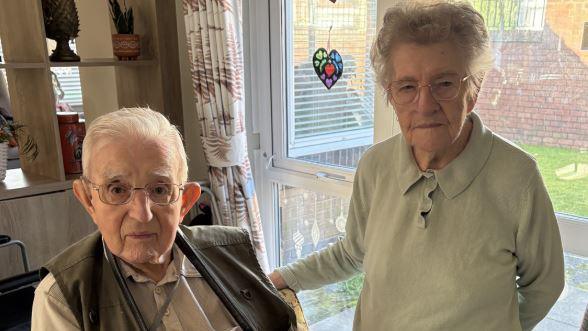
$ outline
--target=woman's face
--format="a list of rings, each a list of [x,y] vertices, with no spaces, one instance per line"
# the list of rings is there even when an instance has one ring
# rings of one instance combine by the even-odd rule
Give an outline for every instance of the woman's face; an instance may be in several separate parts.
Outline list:
[[[420,85],[418,98],[409,104],[399,104],[390,98],[396,112],[402,133],[408,144],[419,151],[438,154],[443,154],[455,143],[462,132],[462,128],[467,114],[472,111],[475,101],[468,100],[465,91],[465,81],[461,86],[458,96],[451,100],[439,101],[434,98],[427,84],[443,84],[445,77],[459,77],[459,81],[465,77],[465,66],[463,62],[463,57],[455,46],[449,42],[424,45],[409,43],[404,43],[396,46],[390,60],[394,70],[393,84],[398,87],[405,83],[410,86]]]

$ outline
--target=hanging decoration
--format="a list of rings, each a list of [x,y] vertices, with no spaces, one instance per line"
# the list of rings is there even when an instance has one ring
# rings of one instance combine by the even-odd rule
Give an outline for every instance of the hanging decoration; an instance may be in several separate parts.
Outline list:
[[[332,27],[330,27],[327,45],[327,49],[321,47],[316,50],[313,56],[313,65],[315,72],[326,88],[330,90],[333,85],[340,79],[343,73],[343,62],[341,56],[338,51],[334,49],[329,52],[327,51],[330,47],[330,35]]]
[[[296,254],[296,255],[298,259],[301,258],[302,254],[302,250],[304,242],[305,242],[304,237],[300,231],[298,230],[293,234],[293,238]]]
[[[298,259],[302,257],[302,251],[305,240],[303,235],[299,230],[299,225],[297,221],[297,229],[292,238],[294,245],[297,258]],[[303,204],[304,202],[304,196],[306,196],[305,192],[302,198],[302,201],[295,203],[296,207],[296,219],[299,220],[304,217],[304,215],[300,213],[300,211],[299,206]]]
[[[314,210],[314,222],[311,231],[311,236],[314,247],[316,250],[319,241],[320,239],[320,231],[318,223],[317,210],[318,209],[317,202],[317,197],[315,193]]]

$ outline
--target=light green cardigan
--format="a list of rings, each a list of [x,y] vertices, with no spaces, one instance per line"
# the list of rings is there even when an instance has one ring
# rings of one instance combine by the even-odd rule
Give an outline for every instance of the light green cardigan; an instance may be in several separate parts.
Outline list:
[[[365,153],[357,169],[346,228],[346,235],[343,239],[316,253],[278,270],[290,287],[296,290],[312,289],[346,279],[359,272],[365,272],[365,281],[355,313],[354,330],[370,331],[385,330],[530,330],[546,315],[561,293],[564,283],[563,252],[554,211],[535,161],[519,148],[485,128],[477,115],[473,112],[470,116],[474,124],[470,139],[462,153],[442,170],[420,172],[409,148],[401,134],[375,145]]]

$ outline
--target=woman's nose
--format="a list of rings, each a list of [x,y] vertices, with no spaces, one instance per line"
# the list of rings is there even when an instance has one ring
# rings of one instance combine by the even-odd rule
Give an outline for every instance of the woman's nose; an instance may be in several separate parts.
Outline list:
[[[417,101],[417,111],[425,113],[430,113],[434,112],[439,109],[439,104],[432,94],[430,85],[426,85],[422,86],[419,86],[419,92],[417,96],[418,100]]]

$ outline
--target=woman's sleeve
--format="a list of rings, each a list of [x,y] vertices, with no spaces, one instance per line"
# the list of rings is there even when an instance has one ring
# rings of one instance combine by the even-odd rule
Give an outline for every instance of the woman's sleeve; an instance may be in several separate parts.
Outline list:
[[[538,170],[536,170],[531,179],[526,196],[521,205],[521,221],[518,228],[516,241],[517,273],[519,277],[517,281],[519,302],[519,317],[523,330],[530,330],[544,318],[557,300],[564,286],[564,266],[562,245],[557,223],[552,204]]]
[[[346,235],[327,247],[287,266],[276,269],[282,276],[289,287],[296,291],[314,289],[333,283],[345,280],[362,271],[362,264],[364,256],[364,237],[369,207],[370,198],[368,195],[371,191],[366,182],[362,162],[360,160],[355,176],[346,227]]]

